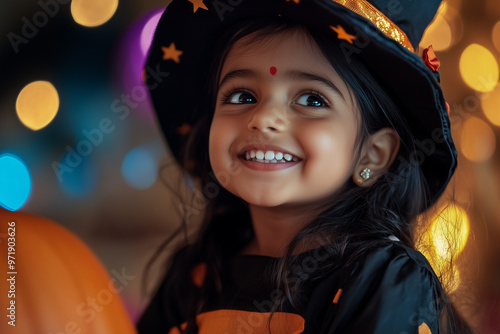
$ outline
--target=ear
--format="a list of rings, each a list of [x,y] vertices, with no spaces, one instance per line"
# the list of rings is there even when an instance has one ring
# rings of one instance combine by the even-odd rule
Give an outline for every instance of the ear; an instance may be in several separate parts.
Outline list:
[[[357,164],[354,168],[353,179],[355,183],[362,187],[367,187],[373,184],[389,169],[398,153],[400,145],[400,140],[396,131],[391,128],[383,128],[369,136],[362,145],[361,154]]]

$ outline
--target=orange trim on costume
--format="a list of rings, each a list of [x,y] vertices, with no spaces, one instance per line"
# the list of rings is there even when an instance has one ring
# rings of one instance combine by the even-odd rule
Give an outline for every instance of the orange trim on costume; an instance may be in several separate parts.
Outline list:
[[[225,309],[202,313],[197,316],[197,322],[199,329],[199,334],[228,333],[268,333],[269,329],[268,324],[269,312],[263,313],[238,310],[230,310]],[[274,334],[298,334],[304,331],[305,320],[299,314],[280,312],[275,312],[271,320],[271,332]],[[180,334],[178,327],[173,327],[167,334]],[[182,323],[180,328],[184,330],[188,324]]]
[[[418,333],[421,334],[432,334],[431,330],[430,329],[426,323],[425,322],[421,324],[418,329]]]
[[[205,263],[200,263],[191,269],[191,277],[193,282],[196,286],[201,287],[203,284],[206,274],[207,267]]]
[[[341,289],[339,289],[336,294],[332,302],[335,304],[337,304],[339,300],[340,296],[341,295],[343,290]]]
[[[407,35],[392,21],[374,6],[365,0],[331,0],[345,7],[368,20],[371,22],[388,37],[394,40],[413,53],[414,49]]]

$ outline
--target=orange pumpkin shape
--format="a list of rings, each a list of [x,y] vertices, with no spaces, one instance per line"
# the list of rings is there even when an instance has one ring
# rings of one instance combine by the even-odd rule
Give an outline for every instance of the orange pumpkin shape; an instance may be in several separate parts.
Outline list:
[[[68,230],[49,220],[22,213],[6,211],[0,208],[0,271],[2,275],[0,282],[0,333],[39,333],[52,334],[115,333],[126,334],[137,333],[134,326],[125,309],[118,292],[126,285],[131,276],[118,270],[111,277],[100,262],[84,243]]]

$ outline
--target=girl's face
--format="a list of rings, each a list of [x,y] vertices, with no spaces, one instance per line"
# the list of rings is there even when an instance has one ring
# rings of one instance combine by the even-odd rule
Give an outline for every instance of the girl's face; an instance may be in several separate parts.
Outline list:
[[[302,31],[288,31],[249,45],[244,44],[251,35],[244,38],[236,43],[230,51],[222,67],[215,111],[210,130],[209,151],[211,166],[219,182],[229,191],[252,205],[270,207],[291,204],[312,204],[327,198],[340,188],[353,173],[356,143],[360,122],[360,113],[347,85],[338,75],[314,41]]]

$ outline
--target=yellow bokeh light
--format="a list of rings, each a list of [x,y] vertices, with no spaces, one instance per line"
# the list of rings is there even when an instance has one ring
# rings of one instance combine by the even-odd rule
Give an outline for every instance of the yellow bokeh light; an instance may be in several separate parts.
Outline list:
[[[437,260],[448,261],[455,258],[464,249],[469,233],[469,219],[466,212],[461,207],[451,204],[447,206],[437,214],[435,216],[432,221],[431,234],[432,241],[436,252]]]
[[[438,9],[437,14],[444,14],[446,11],[448,7],[448,2],[446,1],[442,1]]]
[[[481,105],[484,113],[487,118],[491,123],[495,125],[500,126],[500,85],[497,85],[494,90],[489,93],[484,93],[481,97]]]
[[[433,214],[429,225],[423,221],[419,221],[424,224],[419,226],[418,232],[421,236],[417,240],[416,248],[426,257],[436,273],[440,278],[446,291],[450,294],[460,286],[461,282],[459,269],[456,265],[458,255],[463,251],[468,239],[470,228],[469,218],[465,210],[459,205],[450,203],[439,209],[437,213]]]
[[[483,46],[476,44],[470,44],[463,52],[460,59],[460,72],[463,79],[467,85],[476,90],[482,92],[488,92],[494,89],[498,82],[499,76],[499,70],[497,62],[495,58],[491,52]]]
[[[488,124],[482,120],[476,117],[471,117],[465,121],[461,130],[460,137],[460,143],[461,151],[468,160],[476,162],[483,162],[488,160],[494,153],[496,145],[496,138],[494,132]]]
[[[56,89],[49,81],[35,81],[25,86],[19,94],[16,103],[16,109],[18,117],[25,126],[33,130],[38,130],[43,128],[51,122],[56,115],[59,108],[59,97]]]
[[[71,11],[73,18],[77,23],[87,27],[95,27],[103,24],[107,22],[113,16],[117,9],[118,5],[118,0],[72,0],[71,7]]]
[[[495,25],[492,31],[492,38],[494,45],[498,52],[500,52],[500,21],[498,21]]]
[[[432,44],[434,51],[439,51],[444,50],[450,47],[452,42],[452,32],[450,26],[442,14],[438,14],[433,22],[427,29],[421,41],[420,45],[423,49]],[[441,8],[446,8],[445,6]]]

